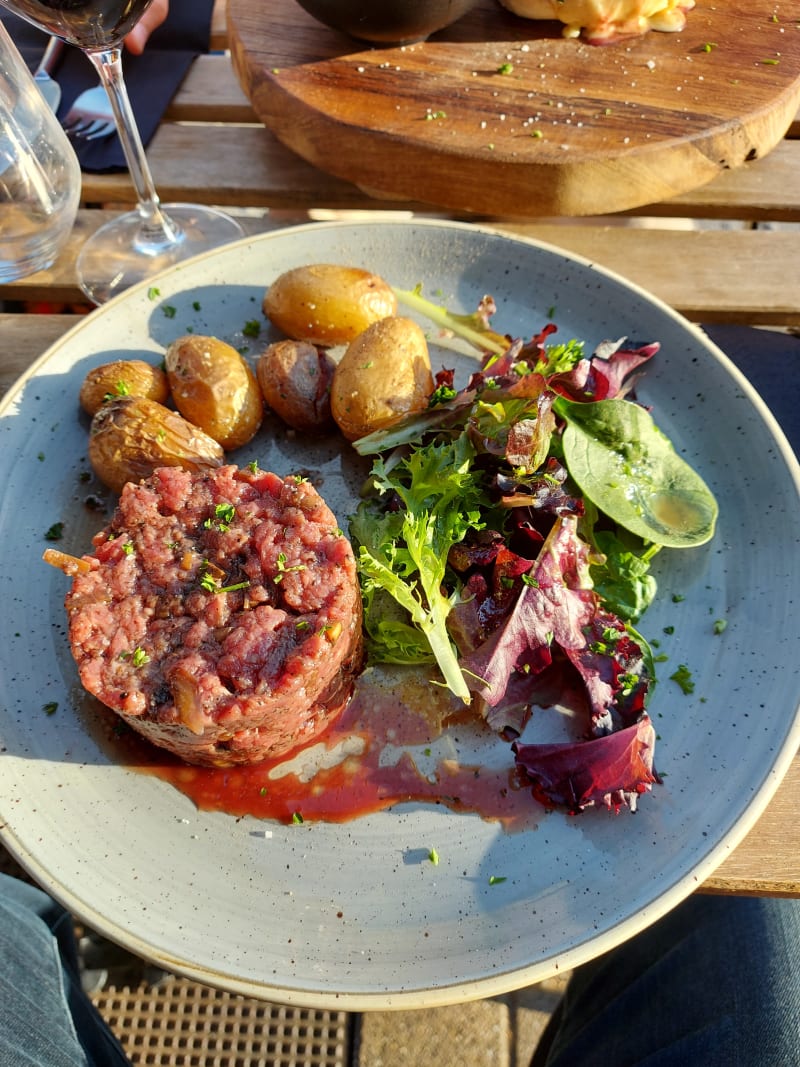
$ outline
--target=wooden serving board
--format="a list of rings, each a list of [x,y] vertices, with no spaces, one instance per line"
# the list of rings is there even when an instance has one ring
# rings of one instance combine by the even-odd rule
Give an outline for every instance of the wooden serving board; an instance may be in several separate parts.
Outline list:
[[[561,24],[518,19],[493,0],[482,0],[455,25],[419,44],[374,48],[315,22],[294,0],[229,0],[229,43],[238,77],[260,120],[286,145],[311,163],[380,197],[405,198],[452,211],[498,216],[600,215],[658,202],[708,182],[721,171],[764,156],[783,138],[800,104],[800,20],[788,0],[698,0],[680,34],[654,32],[600,46],[561,37]]]

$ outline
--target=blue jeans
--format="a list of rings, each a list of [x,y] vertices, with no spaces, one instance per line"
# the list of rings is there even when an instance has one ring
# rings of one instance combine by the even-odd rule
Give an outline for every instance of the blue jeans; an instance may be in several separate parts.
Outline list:
[[[531,1067],[796,1067],[800,1065],[800,901],[736,897],[693,896],[643,933],[609,953],[577,969],[535,1053]],[[5,1067],[131,1067],[121,1048],[81,987],[71,917],[42,891],[0,873],[0,1066]]]
[[[71,916],[42,891],[22,881],[0,874],[0,1066],[5,1067],[131,1067],[119,1043],[81,987],[76,944]]]
[[[576,969],[534,1055],[531,1067],[798,1067],[800,1063],[800,900],[693,895],[657,923],[616,949]]]

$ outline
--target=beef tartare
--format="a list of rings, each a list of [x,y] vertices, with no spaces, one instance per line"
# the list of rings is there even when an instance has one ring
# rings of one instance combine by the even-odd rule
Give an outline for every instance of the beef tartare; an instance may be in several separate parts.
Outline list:
[[[85,557],[66,598],[70,643],[84,687],[145,737],[190,763],[216,766],[260,761],[287,753],[317,737],[344,709],[361,663],[361,601],[352,548],[326,504],[309,482],[229,465],[214,470],[190,473],[179,468],[160,468],[144,482],[125,485],[110,525],[94,538],[94,554]]]

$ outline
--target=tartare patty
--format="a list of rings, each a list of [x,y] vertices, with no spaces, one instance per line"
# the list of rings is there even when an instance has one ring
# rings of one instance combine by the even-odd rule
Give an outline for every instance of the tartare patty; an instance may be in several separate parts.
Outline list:
[[[146,738],[190,763],[216,766],[256,762],[282,755],[316,738],[344,709],[361,663],[361,600],[352,547],[323,499],[308,481],[230,465],[193,474],[174,467],[157,469],[145,482],[125,485],[111,523],[94,538],[87,573],[78,573],[66,598],[70,643],[83,686]]]

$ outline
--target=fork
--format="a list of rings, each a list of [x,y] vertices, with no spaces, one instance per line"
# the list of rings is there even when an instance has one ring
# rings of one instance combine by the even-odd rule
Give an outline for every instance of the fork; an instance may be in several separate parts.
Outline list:
[[[59,38],[51,35],[40,62],[33,75],[35,81],[52,111],[56,113],[61,97],[61,87],[51,76],[60,58],[66,43]]]
[[[116,125],[107,91],[102,85],[98,85],[81,93],[73,103],[60,123],[70,138],[76,140],[92,140],[104,138],[116,132]]]

